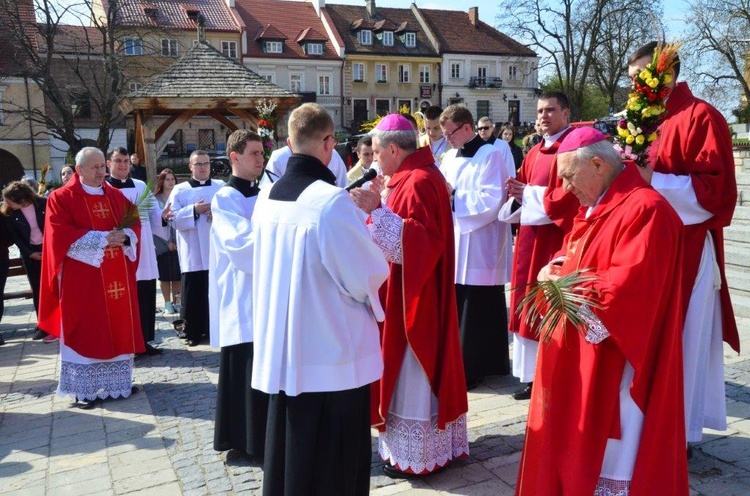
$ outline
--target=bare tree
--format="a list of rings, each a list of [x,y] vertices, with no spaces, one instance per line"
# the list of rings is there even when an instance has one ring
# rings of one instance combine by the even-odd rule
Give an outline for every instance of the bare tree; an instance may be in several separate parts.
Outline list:
[[[720,101],[732,101],[731,107],[742,107],[734,114],[747,123],[750,117],[747,110],[750,99],[750,75],[746,66],[750,56],[750,0],[696,0],[690,3],[690,16],[693,20],[686,34],[686,43],[693,55],[690,66],[692,74],[704,95]]]
[[[38,86],[45,98],[45,108],[33,108],[11,101],[3,101],[4,111],[22,113],[26,118],[42,125],[46,135],[58,138],[70,147],[70,152],[75,153],[83,147],[82,139],[76,131],[77,125],[98,129],[96,146],[106,151],[111,140],[112,130],[124,121],[116,105],[127,86],[120,62],[122,46],[115,31],[120,0],[109,0],[105,16],[94,16],[94,0],[70,0],[63,2],[52,0],[0,0],[0,15],[3,19],[4,34],[15,45],[20,61],[20,74]],[[33,1],[37,22],[29,21],[23,10]],[[77,20],[78,24],[65,23]]]

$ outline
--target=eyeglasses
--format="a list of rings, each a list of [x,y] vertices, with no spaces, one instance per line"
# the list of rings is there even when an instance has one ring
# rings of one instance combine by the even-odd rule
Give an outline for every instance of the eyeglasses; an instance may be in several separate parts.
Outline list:
[[[463,127],[463,123],[462,125],[458,127],[454,130],[448,133],[444,132],[441,134],[446,138],[450,138]]]
[[[338,140],[335,135],[329,134],[322,140],[324,141],[328,140],[330,138],[333,140],[334,144],[338,144]]]
[[[208,162],[197,162],[190,164],[194,166],[203,167],[210,166],[210,161]]]
[[[477,130],[480,131],[485,131],[490,129],[490,126],[480,126],[482,127],[477,127]]]

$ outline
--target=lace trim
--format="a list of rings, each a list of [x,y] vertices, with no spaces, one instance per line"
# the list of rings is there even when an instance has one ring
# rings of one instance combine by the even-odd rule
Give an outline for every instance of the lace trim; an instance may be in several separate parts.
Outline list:
[[[577,314],[588,328],[585,337],[586,341],[592,344],[599,344],[605,339],[610,336],[610,334],[602,322],[584,302],[578,311]]]
[[[389,413],[386,422],[386,428],[385,432],[380,433],[378,447],[380,457],[404,472],[419,474],[426,474],[444,466],[452,459],[467,456],[469,452],[468,434],[465,414],[447,425],[445,430],[440,430],[437,426],[437,416],[432,416],[431,420],[415,420],[402,418]]]
[[[403,219],[386,207],[384,206],[371,211],[371,222],[368,226],[372,239],[378,245],[384,253],[388,261],[399,264],[403,263],[402,241]]]
[[[130,244],[125,246],[122,248],[125,255],[131,262],[135,262],[137,258],[137,243],[138,239],[137,236],[133,230],[129,228],[124,228],[123,231],[128,237],[130,241]]]
[[[631,481],[629,480],[619,480],[603,478],[599,478],[594,492],[594,496],[629,496]]]
[[[73,259],[97,268],[101,267],[105,254],[104,249],[108,243],[106,239],[107,231],[95,231],[91,230],[72,244],[67,253],[67,256]]]
[[[98,398],[104,399],[108,397],[116,398],[121,397],[129,397],[131,393],[133,370],[133,357],[124,360],[79,364],[66,361],[61,361],[60,379],[57,392],[63,396],[74,396],[79,400],[94,400]]]

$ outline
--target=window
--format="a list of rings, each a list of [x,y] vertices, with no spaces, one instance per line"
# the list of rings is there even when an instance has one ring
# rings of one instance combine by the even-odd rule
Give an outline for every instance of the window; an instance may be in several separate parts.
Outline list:
[[[321,43],[306,43],[305,47],[306,49],[306,54],[311,55],[322,55],[323,53],[323,44]]]
[[[387,65],[383,64],[376,64],[376,81],[379,82],[387,82]]]
[[[143,49],[142,44],[142,40],[137,38],[125,38],[124,43],[124,54],[129,56],[138,55],[142,55]]]
[[[422,83],[430,83],[431,81],[431,69],[430,65],[420,65],[419,68],[419,82]]]
[[[365,63],[353,63],[352,66],[353,82],[361,82],[365,81]]]
[[[273,73],[260,73],[259,75],[263,78],[267,80],[268,82],[276,84],[275,83],[275,74]]]
[[[330,80],[330,76],[326,75],[318,75],[318,95],[331,95]]]
[[[385,46],[393,46],[394,42],[393,32],[391,31],[384,31],[382,34],[382,44]]]
[[[301,73],[290,73],[290,81],[289,85],[290,91],[298,93],[303,91],[303,77]]]
[[[478,66],[477,69],[477,77],[480,78],[486,79],[487,75],[488,67],[486,66]]]
[[[128,86],[130,92],[134,92],[138,91],[142,89],[142,84],[137,82],[129,82]]]
[[[508,67],[508,71],[509,79],[513,80],[518,79],[518,70],[517,66],[510,66]]]
[[[372,43],[372,31],[368,30],[362,30],[357,33],[357,35],[358,41],[363,45],[371,45]]]
[[[476,115],[479,116],[489,116],[490,114],[490,101],[488,100],[478,100],[476,104],[477,106],[477,111]]]
[[[75,118],[91,118],[91,99],[90,95],[86,92],[82,93],[75,94],[71,96],[71,111]]]
[[[230,58],[237,59],[237,43],[233,41],[221,41],[221,50],[223,54]]]
[[[402,83],[409,83],[410,81],[410,68],[411,66],[407,64],[399,64],[398,68],[399,74],[399,82]]]
[[[380,116],[386,116],[390,111],[390,99],[376,99],[376,114]]]
[[[398,100],[398,111],[401,112],[405,110],[410,114],[411,114],[412,110],[412,101],[407,99],[403,100]]]
[[[416,45],[416,33],[410,32],[404,34],[404,45],[407,47],[415,47]]]
[[[266,41],[265,45],[266,53],[282,53],[283,44],[279,41]]]
[[[161,39],[162,49],[162,56],[169,57],[179,57],[179,47],[178,43],[176,39]]]
[[[360,123],[368,119],[368,101],[365,99],[353,99],[353,121],[356,123]],[[355,128],[359,128],[356,125]]]
[[[455,63],[455,62],[450,64],[450,77],[453,78],[461,78],[462,67],[460,63]]]
[[[198,134],[198,148],[202,150],[214,150],[216,145],[214,129],[199,129]]]

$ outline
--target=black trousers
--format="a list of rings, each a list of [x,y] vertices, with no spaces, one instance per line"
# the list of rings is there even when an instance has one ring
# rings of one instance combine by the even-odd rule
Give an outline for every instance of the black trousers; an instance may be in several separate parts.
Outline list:
[[[149,342],[155,340],[155,324],[156,302],[156,279],[149,280],[137,281],[137,290],[139,306],[139,315],[144,341]]]
[[[283,392],[270,395],[264,466],[263,496],[365,496],[369,494],[370,466],[372,456],[369,421],[370,385],[354,389],[334,392],[306,393],[295,396],[288,396]]]
[[[38,314],[39,297],[41,273],[41,261],[36,260],[29,258],[22,258],[22,261],[32,293],[33,304],[35,311]]]
[[[503,285],[495,286],[476,286],[456,284],[456,290],[461,342],[466,378],[467,382],[475,381],[486,376],[510,374],[510,362],[508,337],[507,310]]]
[[[209,313],[208,290],[208,270],[200,271],[186,272],[182,274],[182,305],[180,313],[180,318],[185,319],[185,332],[187,339],[192,340],[199,341],[203,335],[207,335],[209,331]]]

